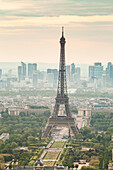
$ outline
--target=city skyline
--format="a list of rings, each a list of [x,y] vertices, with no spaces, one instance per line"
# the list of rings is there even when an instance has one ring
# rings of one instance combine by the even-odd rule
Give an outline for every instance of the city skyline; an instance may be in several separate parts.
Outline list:
[[[41,1],[29,0],[26,4],[25,0],[16,1],[10,0],[0,0],[0,7],[1,11],[0,16],[0,43],[1,47],[0,54],[0,62],[22,62],[20,61],[29,62],[37,62],[58,63],[59,61],[58,57],[60,56],[59,51],[60,44],[59,43],[59,38],[61,35],[61,27],[64,26],[65,27],[66,47],[66,64],[70,64],[73,62],[79,64],[92,64],[95,62],[101,62],[104,64],[110,61],[113,62],[113,55],[112,51],[113,41],[113,14],[112,10],[113,6],[113,1],[109,0],[109,2],[99,0],[94,2],[90,0],[86,0],[83,2],[82,0],[76,1],[71,0],[59,1],[60,0],[54,1],[50,0],[46,1],[45,0]]]

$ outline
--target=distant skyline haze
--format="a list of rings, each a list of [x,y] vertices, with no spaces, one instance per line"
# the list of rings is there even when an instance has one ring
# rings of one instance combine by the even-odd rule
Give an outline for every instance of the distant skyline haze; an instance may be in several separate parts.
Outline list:
[[[59,39],[61,36],[61,27],[64,26],[64,33],[66,40],[66,64],[70,64],[73,62],[77,64],[92,64],[95,62],[101,62],[105,64],[110,61],[113,62],[113,0],[105,1],[107,0],[77,0],[44,0],[40,1],[32,0],[24,1],[26,0],[0,0],[0,62],[37,62],[58,63],[60,55],[60,48]]]

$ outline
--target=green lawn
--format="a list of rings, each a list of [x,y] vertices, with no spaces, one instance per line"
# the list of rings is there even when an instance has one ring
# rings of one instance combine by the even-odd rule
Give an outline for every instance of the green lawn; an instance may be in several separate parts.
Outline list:
[[[0,156],[11,156],[11,154],[0,154]]]
[[[53,166],[55,162],[53,161],[43,161],[45,167],[46,166]]]
[[[66,142],[54,142],[52,146],[50,147],[53,148],[63,148],[65,143]]]
[[[42,159],[47,159],[48,161],[48,159],[52,160],[56,160],[59,154],[59,152],[47,152],[44,158]]]

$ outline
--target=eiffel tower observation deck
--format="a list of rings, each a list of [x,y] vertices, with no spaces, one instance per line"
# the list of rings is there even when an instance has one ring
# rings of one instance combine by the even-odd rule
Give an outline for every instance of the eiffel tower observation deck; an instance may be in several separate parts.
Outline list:
[[[76,136],[77,132],[78,134],[78,129],[76,125],[75,119],[72,116],[69,104],[69,98],[67,92],[66,72],[65,57],[65,43],[66,43],[64,35],[64,29],[62,26],[62,37],[60,39],[60,55],[59,72],[59,77],[58,82],[57,95],[55,99],[55,105],[53,111],[45,128],[43,135],[43,137],[49,137],[53,129],[53,128],[60,127],[68,127],[69,131],[70,132],[74,135],[72,136]],[[65,116],[60,116],[64,108],[64,112]]]

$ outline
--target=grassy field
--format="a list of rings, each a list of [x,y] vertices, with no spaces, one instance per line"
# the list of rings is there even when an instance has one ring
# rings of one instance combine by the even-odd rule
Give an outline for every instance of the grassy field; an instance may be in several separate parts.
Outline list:
[[[48,161],[48,159],[52,160],[56,160],[59,154],[59,152],[47,152],[44,158],[42,159],[47,159]]]
[[[0,154],[0,156],[10,156],[12,154]]]
[[[53,166],[55,162],[53,161],[43,161],[44,165],[47,166]]]
[[[50,147],[53,148],[63,148],[63,147],[65,143],[63,142],[54,142],[52,146]]]

